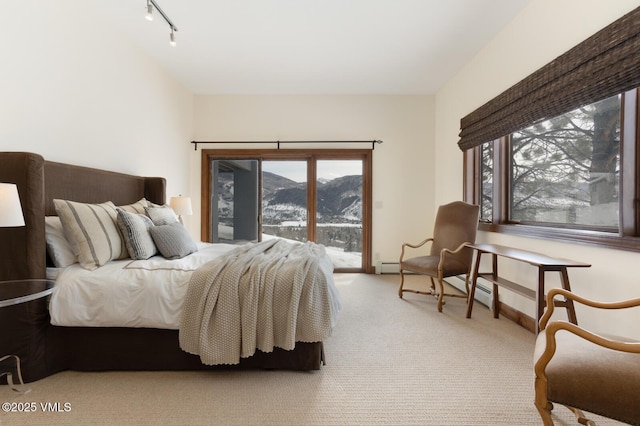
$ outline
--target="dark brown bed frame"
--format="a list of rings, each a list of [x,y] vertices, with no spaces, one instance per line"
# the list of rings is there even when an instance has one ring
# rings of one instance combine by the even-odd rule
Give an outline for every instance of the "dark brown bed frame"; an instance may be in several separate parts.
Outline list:
[[[243,358],[238,366],[207,366],[202,364],[197,356],[182,351],[179,347],[177,330],[141,328],[63,327],[51,326],[48,311],[48,300],[42,299],[0,309],[0,355],[13,354],[21,357],[23,378],[27,383],[64,370],[93,371],[116,370],[195,370],[217,368],[256,368],[302,370],[318,370],[324,362],[323,343],[297,343],[294,350],[288,351],[276,348],[272,353],[259,352],[249,358]],[[56,198],[91,203],[112,201],[117,205],[132,204],[143,197],[155,203],[164,204],[166,200],[166,182],[164,178],[136,176],[96,169],[48,161],[38,154],[19,152],[0,152],[0,182],[16,183],[21,200],[26,226],[18,228],[0,228],[0,281],[46,277],[45,215],[56,215],[52,200]]]

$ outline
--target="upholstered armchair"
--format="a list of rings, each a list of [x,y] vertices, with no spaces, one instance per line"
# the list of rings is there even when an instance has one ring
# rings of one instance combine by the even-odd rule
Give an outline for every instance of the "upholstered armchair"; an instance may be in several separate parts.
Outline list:
[[[437,305],[438,311],[442,312],[444,296],[466,297],[469,293],[469,274],[473,257],[473,250],[465,245],[475,242],[479,216],[479,206],[457,201],[439,207],[434,226],[433,237],[428,238],[416,244],[404,243],[401,250],[400,261],[400,268],[401,282],[398,293],[401,299],[404,292],[433,295],[438,297]],[[429,276],[431,283],[431,290],[427,292],[404,288],[404,270],[419,274]],[[443,278],[466,274],[465,285],[467,294],[444,294]],[[409,257],[409,249],[419,249],[427,243],[431,243],[429,255]],[[439,284],[435,289],[435,282]]]
[[[621,302],[607,303],[596,302],[583,298],[563,289],[553,289],[548,292],[546,304],[547,309],[540,320],[540,330],[536,342],[534,360],[535,382],[535,403],[545,426],[554,425],[551,415],[554,402],[565,406],[574,413],[580,424],[595,425],[592,421],[587,419],[582,410],[631,424],[640,424],[640,342],[597,334],[569,322],[560,320],[549,321],[554,309],[553,297],[560,296],[572,300],[576,303],[600,309],[622,309],[640,306],[640,298]]]

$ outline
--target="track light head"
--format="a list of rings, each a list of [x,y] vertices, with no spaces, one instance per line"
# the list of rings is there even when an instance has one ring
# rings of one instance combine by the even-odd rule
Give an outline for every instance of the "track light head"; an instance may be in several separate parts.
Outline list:
[[[170,30],[170,45],[173,47],[177,46],[176,45],[176,41],[175,36],[174,27],[171,27]]]
[[[153,21],[153,6],[149,0],[147,0],[146,14],[145,18],[149,21]]]

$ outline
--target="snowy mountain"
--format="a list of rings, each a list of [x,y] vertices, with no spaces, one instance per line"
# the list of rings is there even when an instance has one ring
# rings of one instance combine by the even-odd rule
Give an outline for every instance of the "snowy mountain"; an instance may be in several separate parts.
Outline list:
[[[341,223],[360,222],[362,217],[362,176],[346,176],[324,182],[320,180],[317,184],[317,208],[318,220],[325,223]],[[263,173],[263,224],[275,224],[284,221],[298,220],[302,221],[306,220],[306,183],[298,183],[271,173]]]

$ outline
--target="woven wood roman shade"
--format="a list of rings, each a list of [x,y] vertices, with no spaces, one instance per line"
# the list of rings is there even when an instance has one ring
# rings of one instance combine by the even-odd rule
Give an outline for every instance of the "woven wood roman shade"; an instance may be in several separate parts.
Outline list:
[[[640,7],[632,11],[565,53],[471,113],[461,119],[461,130],[458,144],[461,150],[466,150],[525,128],[539,121],[551,118],[570,111],[574,109],[635,88],[640,87]]]

